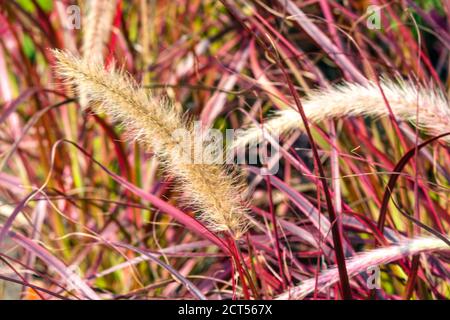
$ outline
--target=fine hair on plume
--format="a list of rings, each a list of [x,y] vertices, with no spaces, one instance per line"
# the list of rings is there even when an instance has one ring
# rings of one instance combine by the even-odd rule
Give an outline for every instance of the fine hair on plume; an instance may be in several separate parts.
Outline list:
[[[92,0],[85,3],[85,9],[83,13],[83,30],[82,45],[81,49],[83,58],[102,62],[105,46],[110,36],[117,0]]]
[[[68,84],[73,85],[82,93],[91,104],[92,111],[106,114],[126,128],[130,136],[136,139],[146,146],[158,157],[166,171],[177,179],[179,189],[187,195],[188,204],[196,211],[211,230],[218,232],[228,232],[235,238],[239,238],[246,230],[248,226],[247,214],[248,210],[242,195],[245,189],[245,184],[241,175],[232,167],[212,162],[215,157],[213,153],[217,148],[214,141],[205,140],[200,148],[196,148],[191,144],[184,144],[185,139],[176,137],[173,133],[181,129],[189,134],[192,142],[196,133],[192,125],[181,112],[177,110],[169,99],[157,98],[140,86],[124,71],[116,70],[112,67],[105,69],[104,65],[94,60],[80,58],[66,52],[54,50],[53,52],[57,60],[56,69],[60,77],[65,80]],[[196,158],[200,152],[200,158],[207,160],[203,163],[179,161],[180,152],[184,154],[193,154]]]
[[[100,64],[103,64],[103,58],[106,44],[110,36],[117,0],[92,0],[85,3],[83,14],[83,27],[81,51],[83,59],[94,61]],[[80,90],[79,97],[80,105],[84,108],[86,108],[89,101],[84,92]]]
[[[399,79],[393,80],[382,78],[380,82],[380,87],[374,82],[369,82],[364,85],[349,82],[345,82],[327,89],[316,90],[304,98],[302,103],[305,114],[309,121],[315,123],[330,119],[340,118],[352,116],[385,117],[389,116],[389,111],[380,88],[382,89],[394,116],[400,120],[410,122],[426,133],[432,135],[439,135],[450,131],[450,110],[448,101],[444,93],[431,85],[427,86],[417,85],[412,82]],[[292,108],[277,111],[269,118],[264,121],[264,125],[255,125],[241,132],[231,147],[235,149],[243,148],[248,145],[253,145],[261,142],[264,138],[264,134],[270,134],[277,137],[288,134],[296,129],[303,129],[303,122],[298,110]],[[443,140],[450,145],[450,137],[446,136]],[[418,107],[418,122],[416,124],[417,112]]]
[[[396,244],[363,252],[358,254],[347,260],[346,264],[349,277],[353,277],[362,272],[365,272],[368,268],[385,264],[410,256],[428,252],[446,251],[450,250],[449,244],[441,239],[433,236],[421,237],[411,239],[405,239]],[[298,286],[292,288],[277,297],[278,300],[295,299],[303,299],[310,294],[317,288],[319,292],[326,289],[335,284],[339,281],[338,269],[335,266],[330,269],[324,271],[316,277],[311,278],[304,281]]]

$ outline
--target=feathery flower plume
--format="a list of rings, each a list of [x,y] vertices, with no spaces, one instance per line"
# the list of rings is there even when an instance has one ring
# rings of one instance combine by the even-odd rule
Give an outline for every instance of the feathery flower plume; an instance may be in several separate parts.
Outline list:
[[[400,259],[410,255],[414,255],[425,252],[450,250],[449,245],[442,240],[435,237],[420,237],[422,238],[408,239],[396,244],[387,247],[376,249],[359,254],[349,259],[346,264],[349,277],[353,277],[361,272],[365,271],[370,267],[386,264]],[[306,280],[300,285],[278,296],[277,300],[296,299],[302,299],[315,290],[316,286],[316,277]],[[317,280],[317,287],[319,291],[327,288],[333,285],[339,281],[338,269],[334,267],[321,273]]]
[[[103,65],[90,60],[82,60],[66,52],[54,51],[57,62],[57,70],[60,76],[73,85],[81,92],[85,93],[89,101],[93,102],[91,107],[97,112],[104,112],[130,131],[131,135],[152,149],[169,172],[179,180],[182,190],[188,194],[190,204],[200,213],[201,217],[213,231],[229,231],[236,239],[244,232],[247,226],[245,205],[242,204],[243,184],[238,174],[231,172],[223,164],[216,164],[214,153],[218,147],[214,140],[203,139],[201,148],[185,141],[194,141],[195,135],[199,133],[183,117],[169,101],[156,98],[138,86],[134,80],[123,72],[112,70],[105,70]],[[196,160],[201,156],[203,160],[200,164],[190,161],[182,161],[185,156],[192,160],[192,153]],[[177,135],[180,131],[186,133],[189,137]]]
[[[82,49],[81,47],[82,55],[85,60],[89,59],[98,63],[103,63],[104,49],[109,38],[114,16],[116,5],[116,0],[91,0],[86,2],[83,23]],[[88,101],[85,93],[80,90],[79,99],[80,104],[83,108],[87,108]]]
[[[99,63],[103,63],[103,57],[105,45],[108,41],[111,31],[111,27],[113,22],[116,5],[116,0],[98,0],[94,1],[87,1],[84,14],[83,27],[83,39],[81,50],[84,59],[87,60],[87,59],[95,61]],[[86,108],[88,103],[86,95],[87,94],[80,90],[80,104],[82,108]]]
[[[421,129],[432,135],[438,135],[450,131],[450,110],[448,101],[443,93],[435,89],[422,87],[417,88],[413,83],[401,80],[395,81],[384,79],[380,83],[394,115],[399,119],[415,123],[417,107],[419,105],[419,120],[416,125]],[[346,82],[342,84],[329,89],[316,91],[306,98],[303,105],[306,116],[312,122],[318,122],[328,119],[350,116],[368,116],[379,117],[388,116],[389,112],[379,88],[374,82],[364,85]],[[263,130],[270,134],[278,136],[286,134],[295,129],[302,129],[303,123],[300,115],[296,109],[277,111],[273,117],[264,122],[264,126],[254,126],[242,132],[233,143],[233,148],[241,148],[259,143],[264,139]],[[446,137],[446,142],[450,144],[450,137]]]
[[[109,38],[114,16],[116,5],[116,0],[91,0],[86,2],[86,10],[83,22],[82,54],[85,59],[92,59],[101,62],[103,59],[104,48]]]

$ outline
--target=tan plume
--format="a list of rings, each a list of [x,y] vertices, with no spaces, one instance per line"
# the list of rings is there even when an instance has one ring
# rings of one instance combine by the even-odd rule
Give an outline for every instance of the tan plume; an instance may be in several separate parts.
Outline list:
[[[307,118],[312,122],[318,122],[329,119],[351,116],[364,116],[381,117],[388,116],[389,112],[382,94],[376,83],[370,82],[366,85],[345,82],[340,85],[324,90],[318,90],[306,97],[302,104]],[[450,131],[450,110],[448,101],[443,93],[436,89],[419,86],[419,87],[408,81],[399,80],[395,81],[384,79],[380,84],[393,113],[398,119],[415,123],[417,107],[419,108],[418,127],[431,135],[438,135]],[[280,136],[296,129],[302,129],[303,125],[302,119],[298,111],[293,109],[276,111],[274,116],[264,122],[263,126],[254,126],[240,133],[234,142],[232,148],[240,148],[261,142],[264,138],[264,131],[276,136]],[[450,144],[450,137],[446,137],[446,142]]]
[[[130,132],[132,136],[151,148],[171,174],[178,179],[183,191],[188,194],[190,203],[200,214],[202,219],[215,231],[228,231],[238,238],[245,230],[247,225],[246,208],[241,198],[243,186],[239,175],[230,171],[222,164],[215,162],[215,152],[223,146],[210,139],[204,139],[199,147],[185,141],[194,141],[197,132],[191,124],[183,118],[170,101],[162,99],[158,99],[136,84],[132,78],[123,72],[110,69],[106,70],[102,64],[89,60],[82,60],[68,53],[58,51],[54,51],[57,62],[57,70],[60,76],[83,92],[92,104],[93,111],[105,113],[121,124]],[[201,158],[201,164],[194,161],[182,161],[187,154],[189,160]],[[175,134],[180,132],[186,135]]]
[[[113,21],[116,5],[116,0],[91,0],[86,2],[82,23],[83,28],[82,47],[81,49],[83,58],[87,60],[88,59],[99,63],[103,63],[104,52],[106,44],[109,39]],[[80,104],[83,108],[87,107],[88,101],[85,93],[81,91],[79,100]]]
[[[91,0],[86,2],[86,8],[82,23],[83,23],[82,54],[85,59],[91,59],[99,61],[103,61],[103,57],[105,45],[109,39],[112,27],[116,5],[116,0]]]
[[[404,240],[400,243],[385,247],[376,249],[359,254],[349,259],[346,263],[348,275],[352,277],[362,272],[366,272],[368,268],[385,264],[401,259],[410,255],[414,255],[425,252],[450,250],[450,246],[441,239],[434,237],[422,237],[420,238],[410,239]],[[335,284],[339,281],[338,269],[334,267],[321,273],[317,279],[315,277],[305,280],[298,286],[291,289],[276,298],[280,300],[293,299],[302,299],[313,292],[317,286],[319,292]]]

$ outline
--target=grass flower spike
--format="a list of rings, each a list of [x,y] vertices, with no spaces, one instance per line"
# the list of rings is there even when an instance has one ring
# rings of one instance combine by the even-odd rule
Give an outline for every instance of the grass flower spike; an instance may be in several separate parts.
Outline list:
[[[364,116],[381,117],[388,116],[389,112],[379,88],[375,83],[371,82],[367,86],[347,82],[326,90],[319,90],[307,97],[303,103],[304,110],[307,117],[311,122],[318,122],[329,119],[353,116]],[[443,93],[437,90],[423,87],[418,88],[410,82],[400,81],[396,82],[384,79],[381,83],[381,87],[391,108],[393,113],[398,119],[415,123],[417,107],[419,107],[419,120],[418,127],[431,135],[438,135],[450,131],[450,110],[448,102]],[[297,110],[289,109],[276,112],[274,116],[264,122],[263,129],[274,135],[280,136],[296,129],[302,129],[303,123],[300,115]],[[261,127],[254,126],[242,132],[233,145],[235,149],[258,143],[263,139],[263,131]],[[446,137],[446,142],[450,144],[450,138]]]
[[[101,62],[103,58],[104,49],[110,35],[112,23],[114,16],[116,5],[116,0],[92,0],[86,2],[86,11],[84,15],[83,25],[82,51],[83,57],[87,59],[93,59]]]
[[[170,173],[178,179],[184,192],[188,193],[190,203],[200,214],[203,220],[215,231],[229,231],[236,237],[240,236],[246,228],[245,206],[241,203],[242,185],[238,176],[227,171],[223,165],[205,161],[206,164],[199,164],[187,161],[180,161],[180,154],[192,154],[193,146],[189,144],[184,144],[186,137],[178,138],[173,134],[181,130],[186,132],[193,138],[196,132],[192,127],[174,107],[169,101],[156,98],[141,88],[125,73],[112,70],[105,70],[102,64],[80,59],[68,53],[56,51],[54,53],[57,59],[57,70],[61,77],[77,87],[79,91],[85,93],[92,104],[95,111],[106,113],[129,130],[131,135],[152,149]],[[214,157],[209,153],[216,147],[209,142],[205,142],[199,150],[203,159]]]
[[[84,25],[83,30],[82,45],[81,49],[83,58],[87,60],[88,59],[102,64],[104,55],[105,47],[108,40],[109,39],[116,6],[116,0],[92,0],[86,2],[84,17]],[[88,104],[88,100],[85,92],[80,91],[79,96],[80,104],[84,109]]]
[[[347,267],[349,278],[365,271],[370,267],[389,263],[411,255],[415,255],[419,253],[437,251],[450,250],[449,245],[442,240],[435,237],[423,237],[414,239],[406,239],[400,243],[386,247],[364,252],[350,259],[347,263]],[[318,279],[312,278],[305,281],[300,285],[284,293],[277,298],[281,300],[290,299],[302,299],[314,291],[316,287],[320,291],[330,287],[339,281],[338,272],[337,268],[332,268],[319,275]]]

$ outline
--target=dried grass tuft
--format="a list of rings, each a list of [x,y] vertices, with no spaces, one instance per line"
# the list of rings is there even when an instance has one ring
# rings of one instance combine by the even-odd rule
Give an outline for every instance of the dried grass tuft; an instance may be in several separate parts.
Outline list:
[[[377,266],[395,261],[408,256],[426,252],[437,251],[450,250],[449,245],[442,240],[434,237],[420,237],[422,238],[410,239],[405,240],[400,243],[386,247],[372,250],[359,254],[348,260],[346,264],[349,277],[352,277],[360,273],[365,271],[370,267]],[[315,277],[305,281],[300,285],[278,296],[277,299],[281,300],[292,299],[302,299],[314,291],[317,285],[318,291],[323,290],[335,284],[339,281],[338,268],[331,268],[318,276],[317,283]]]
[[[138,140],[150,148],[158,157],[168,171],[179,180],[182,191],[188,194],[189,204],[199,212],[200,216],[213,231],[227,231],[237,238],[244,233],[247,227],[246,208],[241,197],[244,187],[240,175],[222,164],[216,164],[214,152],[220,147],[216,142],[204,138],[199,147],[194,144],[186,144],[186,141],[194,141],[194,137],[198,133],[190,123],[176,109],[170,101],[156,98],[138,86],[132,78],[122,71],[117,71],[112,68],[106,71],[102,64],[95,61],[78,58],[69,53],[58,51],[54,51],[57,62],[57,70],[60,76],[87,96],[94,111],[106,113],[114,120],[120,123],[130,132],[130,136]],[[196,164],[191,161],[182,161],[186,155],[190,155],[184,160],[203,159],[203,163]],[[178,136],[178,132],[185,132],[188,136]]]
[[[116,0],[92,0],[86,2],[86,9],[84,13],[83,25],[82,54],[85,59],[91,59],[100,62],[103,60],[104,49],[110,35],[112,23],[113,22],[116,5]]]
[[[381,81],[381,87],[388,101],[393,113],[398,119],[411,122],[427,133],[433,135],[438,135],[450,131],[450,110],[448,101],[443,93],[436,89],[422,86],[418,87],[411,82],[399,80],[396,81],[385,79]],[[319,90],[308,96],[302,104],[307,118],[312,122],[318,122],[329,119],[353,116],[360,116],[383,117],[388,116],[389,112],[379,87],[373,82],[365,85],[346,82],[326,90]],[[296,129],[302,129],[303,123],[300,115],[296,109],[276,111],[273,117],[265,121],[263,126],[254,126],[242,132],[235,141],[232,148],[241,148],[259,143],[264,139],[263,130],[275,136],[280,136]],[[416,125],[417,106],[419,110],[419,119]],[[450,144],[450,137],[446,137],[446,142]]]

